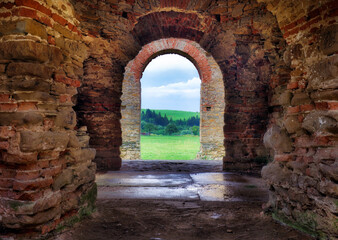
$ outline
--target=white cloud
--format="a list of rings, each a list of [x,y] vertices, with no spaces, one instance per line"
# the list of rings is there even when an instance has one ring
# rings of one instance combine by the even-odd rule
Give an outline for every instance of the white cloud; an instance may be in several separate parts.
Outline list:
[[[192,71],[196,71],[196,69],[192,62],[188,60],[188,59],[177,54],[166,54],[155,58],[148,64],[144,72],[150,72],[148,73],[157,72],[177,69],[181,70]]]
[[[185,98],[199,98],[200,96],[200,88],[201,80],[198,78],[194,78],[185,82],[181,82],[173,83],[156,87],[150,87],[142,88],[142,96],[146,98],[152,98],[169,97],[167,96],[173,97],[177,97],[177,96]]]

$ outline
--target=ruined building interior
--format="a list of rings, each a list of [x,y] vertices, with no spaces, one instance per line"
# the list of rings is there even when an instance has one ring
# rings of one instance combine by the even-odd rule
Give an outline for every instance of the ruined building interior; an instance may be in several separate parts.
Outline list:
[[[139,159],[140,81],[143,70],[154,57],[168,53],[177,53],[187,58],[196,66],[201,78],[201,159],[221,159],[226,172],[261,175],[267,187],[269,196],[264,205],[262,218],[274,219],[307,233],[298,239],[312,239],[310,235],[320,239],[338,239],[338,161],[338,57],[338,0],[0,0],[0,236],[4,239],[24,239],[50,236],[65,226],[71,229],[75,219],[80,227],[84,217],[93,213],[100,204],[96,199],[97,189],[95,175],[97,171],[113,171],[117,174],[125,160]],[[246,238],[226,238],[230,231],[224,231],[224,237],[208,239],[250,239]],[[256,239],[296,239],[279,237]],[[124,239],[150,239],[137,237]],[[275,227],[282,230],[282,224]]]

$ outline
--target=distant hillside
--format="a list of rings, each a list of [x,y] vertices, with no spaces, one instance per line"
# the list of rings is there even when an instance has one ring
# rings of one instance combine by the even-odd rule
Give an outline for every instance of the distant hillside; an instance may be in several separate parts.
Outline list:
[[[175,110],[155,110],[156,113],[161,113],[161,116],[165,116],[165,114],[167,115],[168,119],[172,118],[174,121],[177,120],[182,119],[183,121],[184,117],[186,120],[191,117],[196,116],[200,117],[200,113],[198,112],[181,111]],[[142,109],[142,111],[146,112],[146,109]],[[151,109],[150,109],[150,110],[154,111]]]

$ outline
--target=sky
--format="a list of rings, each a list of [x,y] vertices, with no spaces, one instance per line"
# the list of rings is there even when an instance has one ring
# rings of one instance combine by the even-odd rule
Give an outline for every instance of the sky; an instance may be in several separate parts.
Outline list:
[[[155,58],[149,63],[143,73],[141,80],[141,107],[145,109],[163,109],[188,111],[199,112],[200,108],[200,80],[198,72],[194,65],[186,58],[176,54],[166,54]]]

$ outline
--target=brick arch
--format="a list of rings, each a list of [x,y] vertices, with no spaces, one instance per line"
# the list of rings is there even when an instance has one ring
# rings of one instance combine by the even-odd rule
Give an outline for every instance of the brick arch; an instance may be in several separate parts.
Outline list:
[[[122,102],[121,118],[122,138],[121,155],[122,159],[140,159],[140,123],[141,101],[141,85],[140,81],[143,72],[149,62],[157,56],[169,53],[177,53],[189,59],[196,67],[199,72],[201,79],[201,105],[200,109],[201,115],[200,135],[201,147],[200,151],[197,157],[204,159],[222,159],[225,154],[223,143],[224,110],[225,106],[224,99],[224,92],[223,77],[220,69],[214,59],[210,56],[196,43],[191,40],[172,38],[155,41],[144,46],[137,56],[127,64],[124,77],[122,90],[123,94],[121,98]]]

